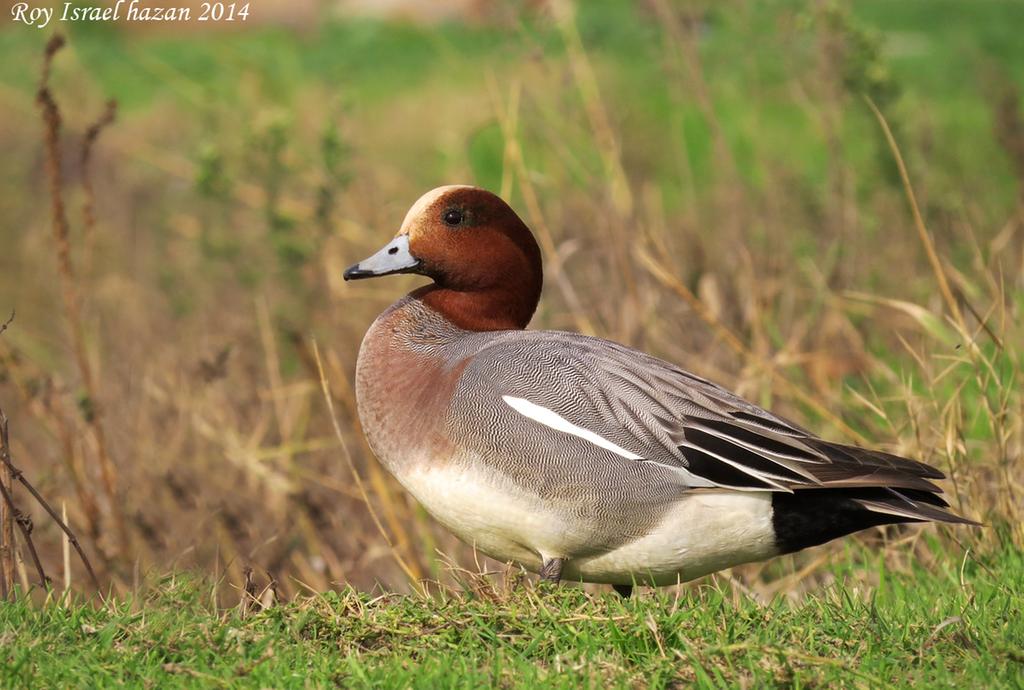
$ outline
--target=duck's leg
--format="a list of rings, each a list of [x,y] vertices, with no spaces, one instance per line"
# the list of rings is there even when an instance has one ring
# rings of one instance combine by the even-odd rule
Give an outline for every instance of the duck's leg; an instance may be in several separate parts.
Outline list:
[[[543,561],[542,566],[539,572],[541,581],[556,583],[560,582],[564,561],[562,558],[551,558]]]
[[[630,598],[633,591],[633,585],[629,584],[613,584],[612,586],[615,592],[619,594],[622,598]]]

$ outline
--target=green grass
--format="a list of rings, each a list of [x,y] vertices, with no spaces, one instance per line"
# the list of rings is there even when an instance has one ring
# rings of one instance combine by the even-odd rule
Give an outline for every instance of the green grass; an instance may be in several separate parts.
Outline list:
[[[689,683],[701,687],[743,686],[834,687],[1019,687],[1024,681],[1024,557],[1011,550],[980,561],[952,558],[898,573],[886,571],[883,559],[854,548],[865,560],[854,567],[855,557],[835,569],[836,583],[797,604],[780,597],[764,605],[710,582],[681,591],[647,590],[630,601],[609,593],[590,594],[576,587],[492,586],[480,579],[459,596],[376,596],[347,589],[301,600],[242,619],[234,611],[211,613],[209,586],[181,577],[154,586],[152,595],[101,607],[13,604],[0,608],[0,629],[5,630],[0,682],[3,687],[107,687],[119,684],[142,687],[457,687],[663,687]],[[860,569],[868,570],[878,585],[864,589]]]

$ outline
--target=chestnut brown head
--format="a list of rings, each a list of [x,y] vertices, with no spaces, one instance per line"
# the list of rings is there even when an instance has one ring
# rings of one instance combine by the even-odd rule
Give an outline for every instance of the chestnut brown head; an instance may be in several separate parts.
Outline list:
[[[435,284],[414,292],[413,296],[440,312],[460,327],[475,330],[494,330],[525,327],[537,306],[542,286],[542,268],[540,251],[531,232],[511,208],[500,197],[480,188],[460,185],[440,187],[425,194],[410,208],[396,237],[376,254],[345,270],[345,280],[373,277],[395,273],[417,273],[431,278]]]

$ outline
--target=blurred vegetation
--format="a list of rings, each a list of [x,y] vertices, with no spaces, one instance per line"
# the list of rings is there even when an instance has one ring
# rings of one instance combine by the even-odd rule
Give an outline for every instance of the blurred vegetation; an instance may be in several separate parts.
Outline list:
[[[1018,2],[929,0],[838,2],[691,3],[621,1],[521,8],[434,26],[336,17],[289,29],[256,24],[242,31],[137,33],[127,26],[72,25],[51,84],[64,115],[64,178],[88,351],[99,382],[99,401],[84,396],[61,311],[40,140],[42,127],[33,103],[45,35],[8,24],[0,32],[0,314],[17,306],[18,318],[0,340],[0,397],[10,417],[14,458],[69,514],[114,589],[129,589],[150,568],[195,567],[240,586],[246,564],[272,573],[286,594],[343,583],[404,590],[412,577],[449,580],[441,553],[466,566],[474,554],[434,525],[378,466],[361,440],[350,384],[358,343],[373,317],[418,280],[409,277],[345,287],[340,272],[390,238],[412,200],[439,183],[473,182],[502,193],[536,231],[546,253],[548,282],[534,326],[582,330],[635,345],[707,376],[832,438],[868,443],[922,459],[945,470],[956,509],[991,526],[977,533],[939,528],[877,530],[864,539],[901,544],[887,552],[890,567],[961,560],[966,546],[976,552],[1024,543],[1020,525],[1022,478],[1021,313],[1024,302],[1024,110],[1023,6]],[[805,591],[827,580],[836,545],[734,571],[731,579],[764,595]],[[893,152],[867,102],[876,104],[892,130],[963,320],[954,319],[920,241]],[[97,140],[90,169],[98,222],[90,233],[80,221],[82,135],[111,96],[120,102],[118,121]],[[86,432],[99,402],[117,475],[114,496],[100,490],[95,448]],[[334,435],[322,393],[313,341],[318,345],[346,450]],[[39,519],[37,532],[51,570],[60,563],[60,533]],[[130,535],[127,548],[110,535],[122,512]],[[362,493],[344,459],[349,453],[368,490]],[[367,499],[380,517],[384,535],[367,512]]]

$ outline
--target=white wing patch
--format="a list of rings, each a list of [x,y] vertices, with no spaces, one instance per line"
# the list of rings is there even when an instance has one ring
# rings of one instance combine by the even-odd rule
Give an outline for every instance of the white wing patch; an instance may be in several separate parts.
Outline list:
[[[643,458],[627,450],[589,430],[580,427],[567,420],[553,411],[522,398],[506,395],[501,397],[504,402],[521,414],[558,431],[571,434],[628,459],[640,460]]]

